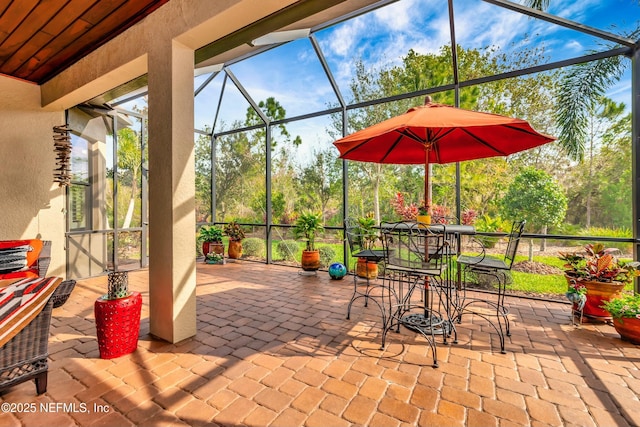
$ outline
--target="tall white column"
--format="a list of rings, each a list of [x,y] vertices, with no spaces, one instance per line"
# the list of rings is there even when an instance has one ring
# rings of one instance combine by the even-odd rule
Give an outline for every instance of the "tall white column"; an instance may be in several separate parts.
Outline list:
[[[150,333],[169,342],[175,343],[195,335],[196,331],[196,277],[195,250],[196,246],[194,146],[194,65],[194,51],[175,41],[155,40],[153,48],[149,50],[148,64],[149,146],[149,283]]]

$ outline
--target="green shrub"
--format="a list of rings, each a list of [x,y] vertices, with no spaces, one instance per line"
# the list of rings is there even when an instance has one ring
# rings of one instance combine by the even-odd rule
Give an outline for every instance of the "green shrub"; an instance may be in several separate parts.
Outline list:
[[[296,240],[284,240],[277,243],[276,251],[279,255],[279,259],[282,259],[288,261],[294,261],[298,258],[297,256],[300,251],[300,248]]]
[[[510,230],[511,224],[509,224],[501,218],[497,217],[491,217],[487,215],[484,215],[476,220],[475,223],[476,230],[480,232],[509,232]],[[476,239],[480,241],[485,248],[494,248],[498,242],[502,240],[502,237],[477,235]]]
[[[627,228],[615,228],[615,229],[600,227],[592,227],[580,231],[579,235],[584,236],[594,236],[616,238],[632,238],[632,231]],[[632,243],[620,242],[601,242],[607,247],[620,249],[624,253],[631,253],[632,249]]]
[[[252,238],[248,238],[243,240],[242,245],[244,255],[249,256],[259,257],[261,258],[265,256],[265,252],[266,246],[263,239],[258,238],[254,237]]]
[[[328,246],[321,246],[323,247],[319,247],[320,259],[321,267],[325,268],[329,266],[333,261],[335,259],[336,253],[334,249],[332,247]]]

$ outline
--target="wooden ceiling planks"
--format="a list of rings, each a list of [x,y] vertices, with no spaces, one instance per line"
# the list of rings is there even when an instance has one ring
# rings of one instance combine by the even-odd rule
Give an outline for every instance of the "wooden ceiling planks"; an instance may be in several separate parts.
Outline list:
[[[145,17],[170,0],[0,0],[0,73],[41,84],[48,80],[64,69]]]

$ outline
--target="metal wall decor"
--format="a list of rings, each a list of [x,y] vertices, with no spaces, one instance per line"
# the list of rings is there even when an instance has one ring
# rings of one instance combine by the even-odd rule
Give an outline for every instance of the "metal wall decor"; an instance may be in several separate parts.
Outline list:
[[[54,182],[58,182],[59,186],[66,186],[70,185],[71,179],[71,167],[70,163],[72,147],[70,133],[70,129],[66,123],[65,125],[53,127],[54,151],[56,155],[56,161],[57,167],[54,171]]]

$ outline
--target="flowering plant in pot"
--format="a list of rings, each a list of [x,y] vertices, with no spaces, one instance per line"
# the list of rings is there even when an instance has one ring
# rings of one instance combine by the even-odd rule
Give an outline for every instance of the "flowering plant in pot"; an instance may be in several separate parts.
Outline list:
[[[210,264],[224,264],[224,259],[223,255],[214,252],[210,252],[206,254],[205,259],[205,263]]]
[[[584,315],[593,319],[608,321],[612,319],[611,314],[602,306],[605,302],[620,295],[625,286],[633,281],[640,273],[638,269],[639,262],[627,262],[619,259],[615,254],[617,250],[612,248],[606,248],[602,243],[586,244],[583,252],[560,253],[559,259],[565,262],[565,275],[569,284],[567,296],[575,304],[575,294],[585,293],[586,297],[584,304]]]
[[[629,341],[635,344],[640,344],[640,294],[635,295],[627,293],[603,303],[603,308],[609,312],[613,319],[613,326],[620,335],[623,340]]]

